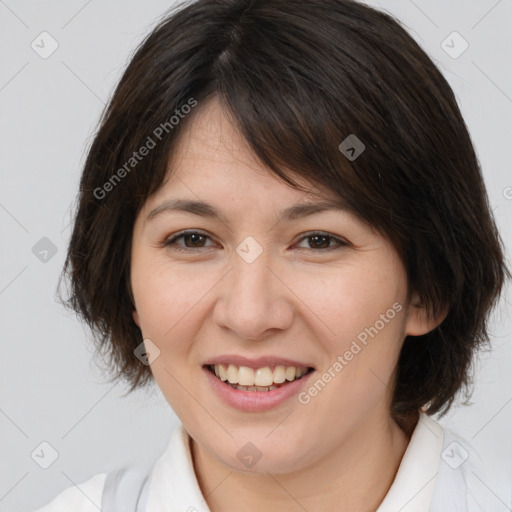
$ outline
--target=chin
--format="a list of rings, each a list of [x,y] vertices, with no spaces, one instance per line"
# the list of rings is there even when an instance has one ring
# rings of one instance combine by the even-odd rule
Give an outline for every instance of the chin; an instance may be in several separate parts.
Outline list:
[[[221,462],[235,471],[256,474],[263,474],[270,473],[275,474],[292,472],[300,469],[304,450],[308,448],[304,446],[303,438],[296,438],[289,436],[283,440],[280,435],[273,438],[272,428],[265,427],[260,429],[249,429],[241,435],[234,435],[234,439],[225,447],[221,447],[215,443],[213,452]],[[220,453],[219,448],[224,448]]]

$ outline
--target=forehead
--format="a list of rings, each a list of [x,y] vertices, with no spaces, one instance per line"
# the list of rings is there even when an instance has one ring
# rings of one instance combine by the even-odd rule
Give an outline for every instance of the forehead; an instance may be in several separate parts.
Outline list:
[[[160,198],[172,194],[186,192],[188,196],[195,195],[202,198],[216,196],[221,200],[235,201],[237,196],[244,196],[250,200],[260,200],[265,196],[275,197],[278,202],[293,202],[299,200],[328,200],[341,203],[341,199],[330,191],[300,176],[291,169],[287,169],[286,173],[305,190],[297,189],[286,183],[259,160],[232,120],[214,95],[196,108],[176,140],[168,162],[168,176],[156,196]]]
[[[213,95],[200,103],[189,115],[187,122],[177,138],[173,155],[177,158],[192,154],[203,155],[207,153],[225,152],[234,155],[250,156],[244,153],[251,153],[249,146],[240,133],[235,123],[231,120],[229,112],[223,107],[217,96]],[[257,163],[254,156],[254,163]]]

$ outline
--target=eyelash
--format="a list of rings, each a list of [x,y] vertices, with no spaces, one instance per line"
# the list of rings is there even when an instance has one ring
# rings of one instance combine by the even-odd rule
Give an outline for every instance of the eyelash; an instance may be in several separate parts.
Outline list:
[[[324,237],[335,241],[338,245],[338,247],[330,247],[322,249],[308,249],[315,252],[325,252],[335,250],[350,245],[346,242],[325,232],[316,231],[308,233],[301,238],[298,242],[299,243],[306,239],[315,237],[316,236]],[[197,234],[210,239],[212,238],[208,235],[200,231],[192,230],[188,230],[180,232],[168,239],[164,241],[163,245],[166,247],[171,247],[178,240],[188,235],[192,235]],[[203,247],[195,248],[184,248],[175,245],[172,249],[184,252],[195,252],[204,249],[208,249],[208,247],[204,248]]]

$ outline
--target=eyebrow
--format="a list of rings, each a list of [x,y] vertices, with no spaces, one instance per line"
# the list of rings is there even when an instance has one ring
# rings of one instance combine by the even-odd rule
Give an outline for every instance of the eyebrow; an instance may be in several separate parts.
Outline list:
[[[208,203],[201,201],[181,199],[174,199],[166,201],[158,206],[149,213],[146,219],[148,221],[165,212],[171,212],[175,211],[182,212],[188,212],[200,216],[216,219],[227,224],[227,220],[216,208]],[[297,204],[281,211],[278,217],[278,221],[289,221],[330,210],[345,211],[350,210],[340,199],[339,202],[331,201],[323,201],[315,203],[309,203]]]

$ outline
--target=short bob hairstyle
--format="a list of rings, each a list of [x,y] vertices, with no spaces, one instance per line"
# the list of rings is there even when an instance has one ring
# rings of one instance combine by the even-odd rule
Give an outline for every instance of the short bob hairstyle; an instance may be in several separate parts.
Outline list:
[[[433,62],[394,17],[352,0],[201,0],[182,4],[166,14],[134,53],[102,116],[83,168],[69,249],[61,277],[69,278],[70,290],[64,304],[75,310],[92,331],[98,352],[105,357],[114,380],[125,378],[131,386],[129,392],[152,381],[150,368],[135,357],[134,350],[144,339],[132,316],[134,305],[130,282],[130,256],[134,221],[144,202],[164,183],[176,138],[210,95],[215,95],[260,161],[289,185],[303,190],[292,178],[294,174],[332,192],[351,211],[388,239],[396,249],[408,274],[409,296],[416,290],[429,316],[449,310],[441,325],[423,336],[406,336],[396,370],[391,415],[403,429],[424,412],[446,414],[459,390],[470,387],[473,352],[489,343],[488,319],[510,274],[472,142],[451,87]],[[364,144],[364,151],[355,159],[338,147],[351,134]]]

